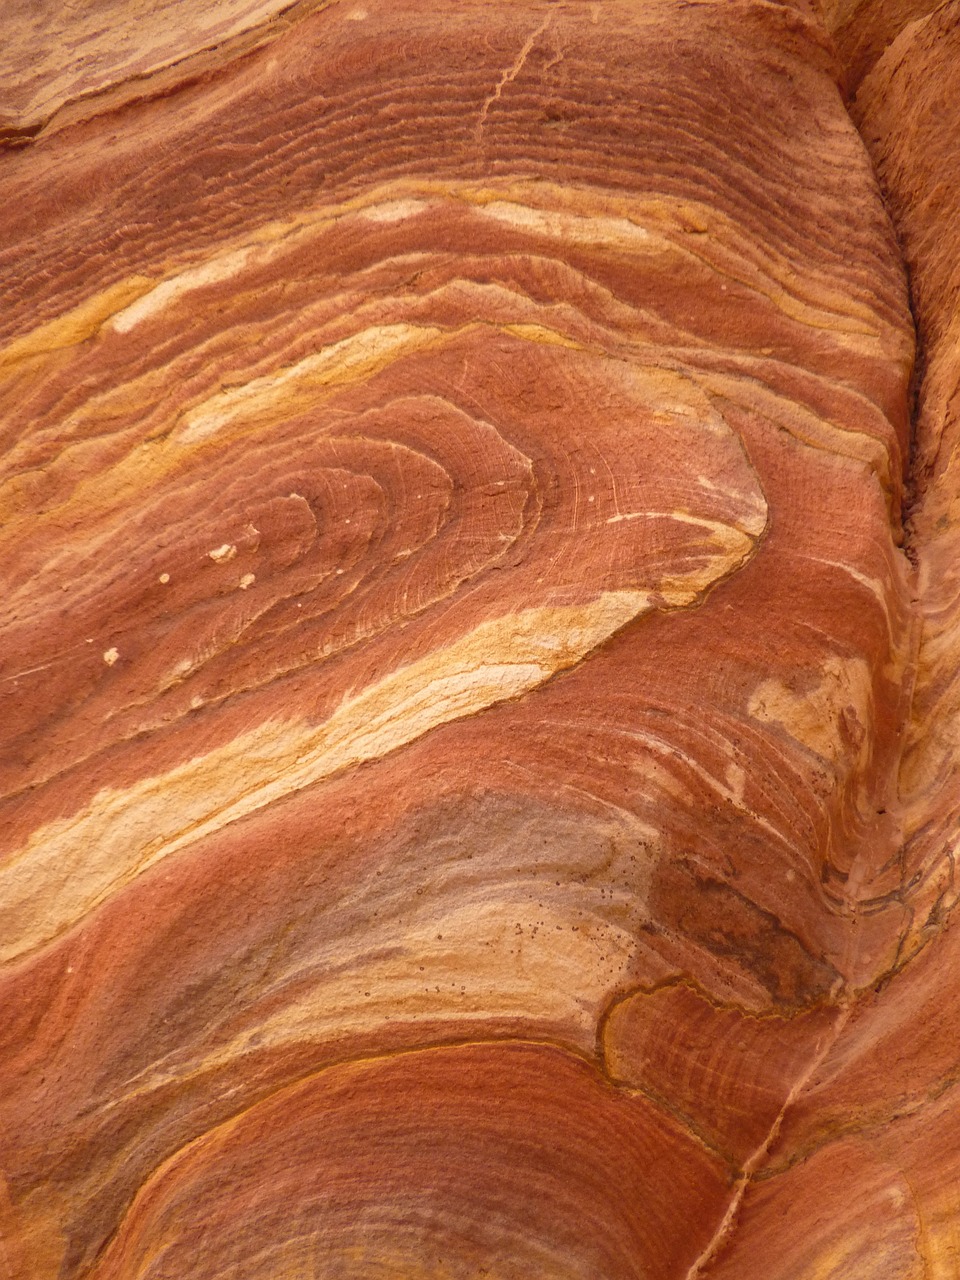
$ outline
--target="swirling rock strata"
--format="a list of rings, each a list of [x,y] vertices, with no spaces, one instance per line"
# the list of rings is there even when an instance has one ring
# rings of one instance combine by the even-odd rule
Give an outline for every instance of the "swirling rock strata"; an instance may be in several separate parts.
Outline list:
[[[851,1007],[838,1034],[791,1103],[762,1180],[746,1192],[735,1230],[714,1274],[729,1280],[753,1273],[760,1259],[779,1258],[764,1274],[775,1276],[855,1274],[868,1280],[952,1280],[960,1266],[960,1104],[960,1026],[953,994],[960,966],[960,941],[951,926],[956,902],[956,833],[960,812],[957,778],[957,713],[958,561],[956,437],[959,429],[956,297],[960,275],[960,173],[949,142],[960,128],[955,86],[960,56],[960,5],[914,6],[920,16],[912,24],[903,19],[904,5],[875,6],[870,18],[896,35],[860,87],[852,110],[873,159],[904,249],[920,345],[908,527],[920,622],[914,693],[904,735],[898,789],[902,808],[901,899],[909,912],[895,966]]]
[[[443,18],[421,0],[384,5],[221,6],[215,37],[200,13],[133,59],[95,32],[84,74],[37,75],[11,118],[0,256],[4,733],[0,912],[0,1110],[5,1136],[0,1220],[14,1277],[278,1276],[692,1276],[711,1264],[756,1267],[753,1187],[793,1137],[831,1056],[870,1014],[852,996],[897,965],[912,926],[896,778],[918,635],[900,519],[913,339],[902,264],[869,161],[836,87],[830,42],[807,5],[460,3]],[[817,1184],[815,1158],[782,1175]],[[745,1264],[727,1240],[742,1211]]]

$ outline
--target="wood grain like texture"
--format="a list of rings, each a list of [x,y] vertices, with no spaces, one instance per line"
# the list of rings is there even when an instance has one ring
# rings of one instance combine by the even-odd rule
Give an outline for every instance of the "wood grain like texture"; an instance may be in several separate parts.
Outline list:
[[[213,5],[185,4],[170,0],[67,0],[62,4],[41,0],[9,0],[4,12],[4,41],[0,56],[0,140],[16,145],[84,118],[99,115],[125,101],[168,94],[177,87],[249,49],[269,42],[306,13],[322,7],[326,0],[219,0]]]
[[[852,17],[803,3],[457,3],[320,4],[237,4],[83,10],[17,9],[3,76],[8,96],[0,268],[0,366],[3,752],[0,756],[0,1235],[13,1278],[444,1277],[948,1276],[953,1206],[952,1016],[940,1002],[952,961],[945,831],[953,823],[949,471],[905,492],[914,337],[900,252],[867,153],[840,95],[832,31]],[[896,76],[921,56],[930,90],[956,61],[949,14],[905,29],[864,82],[856,110],[906,249],[923,343],[919,456],[936,458],[954,357],[942,331],[953,259],[930,253],[952,215],[931,196],[932,151],[911,152]]]
[[[209,1133],[157,1173],[136,1199],[123,1232],[94,1271],[100,1277],[141,1274],[153,1264],[157,1238],[170,1240],[162,1266],[166,1273],[304,1274],[438,1276],[479,1274],[620,1277],[674,1275],[693,1255],[726,1191],[723,1171],[698,1144],[645,1099],[623,1096],[581,1061],[546,1046],[515,1043],[430,1050],[337,1067],[274,1095],[233,1122]],[[685,1191],[694,1202],[699,1220],[692,1227],[685,1219]],[[669,1199],[660,1191],[667,1180],[682,1193]],[[251,1226],[238,1236],[237,1218]]]
[[[894,971],[857,1002],[785,1115],[763,1179],[747,1189],[735,1229],[711,1274],[729,1280],[750,1274],[759,1259],[778,1258],[764,1273],[774,1277],[850,1275],[887,1280],[950,1280],[960,1272],[960,1112],[956,1088],[960,1075],[960,1039],[955,996],[960,960],[952,913],[956,903],[956,831],[960,816],[957,770],[958,487],[954,457],[958,418],[957,294],[960,277],[960,171],[952,141],[960,127],[955,88],[960,55],[960,6],[950,2],[906,25],[897,6],[873,6],[872,17],[896,35],[860,87],[853,111],[877,171],[904,250],[920,344],[908,526],[910,554],[916,565],[920,636],[912,711],[905,727],[899,781],[905,838],[900,856],[909,918]]]
[[[955,903],[954,873],[955,829],[960,813],[960,789],[957,784],[957,712],[960,707],[960,684],[954,655],[960,626],[957,568],[957,470],[954,441],[960,431],[957,299],[960,288],[960,246],[955,229],[960,202],[960,179],[955,156],[940,154],[940,139],[952,136],[960,117],[952,90],[953,72],[960,49],[957,5],[948,5],[904,30],[861,89],[856,110],[899,229],[910,274],[923,360],[917,395],[910,527],[918,564],[923,639],[901,775],[907,817],[905,858],[916,903],[913,934],[921,941]]]

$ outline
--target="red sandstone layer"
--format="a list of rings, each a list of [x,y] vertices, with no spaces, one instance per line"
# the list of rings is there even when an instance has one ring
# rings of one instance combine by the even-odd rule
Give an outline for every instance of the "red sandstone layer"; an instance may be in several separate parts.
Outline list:
[[[4,710],[0,834],[0,1230],[11,1277],[619,1277],[952,1276],[956,1206],[949,911],[953,904],[952,475],[939,443],[953,428],[953,204],[940,191],[927,99],[904,88],[918,65],[931,94],[947,94],[956,54],[954,5],[911,27],[901,11],[828,7],[829,32],[810,4],[462,2],[442,13],[418,0],[240,5],[145,11],[132,43],[97,21],[21,15],[3,73],[9,94],[0,277]],[[914,339],[903,262],[872,165],[876,165],[907,257],[922,345],[917,475],[902,528]],[[844,106],[830,30],[860,90],[855,110],[870,156]]]

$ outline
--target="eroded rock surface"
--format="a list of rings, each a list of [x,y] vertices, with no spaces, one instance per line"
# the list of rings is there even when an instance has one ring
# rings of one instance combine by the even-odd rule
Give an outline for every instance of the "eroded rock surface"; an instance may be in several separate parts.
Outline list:
[[[959,961],[957,933],[951,927],[957,896],[955,861],[960,802],[957,780],[958,638],[958,484],[954,442],[960,425],[958,406],[957,294],[960,277],[960,184],[953,142],[960,125],[955,89],[960,47],[960,5],[949,3],[903,27],[860,87],[853,108],[896,222],[909,272],[921,357],[915,389],[914,449],[908,523],[920,628],[914,696],[904,734],[898,786],[903,817],[902,900],[909,913],[894,971],[859,998],[840,1034],[785,1117],[780,1144],[771,1154],[770,1179],[748,1194],[731,1249],[717,1274],[737,1278],[780,1240],[784,1256],[775,1275],[857,1275],[873,1280],[946,1280],[960,1272],[960,1038],[955,995]]]
[[[954,1238],[952,1082],[960,1068],[948,1006],[955,794],[951,428],[956,189],[939,198],[926,98],[905,91],[917,65],[934,98],[958,61],[952,5],[916,24],[871,12],[879,46],[852,113],[844,106],[841,27],[860,18],[802,3],[502,3],[328,5],[230,4],[67,16],[19,9],[2,76],[9,90],[0,281],[3,741],[0,812],[0,1232],[11,1277],[442,1277],[949,1276]],[[914,329],[898,233],[909,268],[924,357],[910,485]]]

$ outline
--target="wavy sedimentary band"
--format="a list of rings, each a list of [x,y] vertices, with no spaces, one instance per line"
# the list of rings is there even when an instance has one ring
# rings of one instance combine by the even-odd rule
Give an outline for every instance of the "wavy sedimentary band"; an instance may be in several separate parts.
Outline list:
[[[904,242],[923,356],[922,377],[918,385],[910,532],[917,562],[922,638],[911,718],[907,731],[900,787],[906,805],[905,862],[914,916],[910,950],[938,928],[957,897],[954,883],[955,827],[960,811],[956,774],[960,688],[955,657],[960,614],[957,574],[958,531],[955,513],[958,484],[954,440],[960,427],[956,396],[960,373],[957,342],[956,296],[960,277],[960,249],[954,229],[960,194],[954,166],[941,164],[938,119],[953,120],[957,115],[949,86],[960,47],[957,6],[946,5],[937,13],[906,26],[862,87],[857,109]],[[906,85],[916,75],[923,76],[924,90],[903,119],[902,108],[913,92]],[[915,149],[910,129],[920,130]]]
[[[251,38],[136,101],[115,87],[5,157],[0,368],[4,749],[0,772],[0,1105],[12,1269],[32,1277],[238,1274],[682,1276],[699,1269],[743,1207],[850,1022],[849,997],[895,963],[909,922],[895,781],[916,638],[900,519],[912,338],[902,267],[870,167],[834,84],[826,35],[802,5],[458,3],[441,22],[422,0],[289,11],[287,33]],[[23,113],[85,91],[67,75],[24,98]],[[89,75],[112,84],[133,66],[103,45]],[[268,6],[227,6],[222,19],[260,32]]]
[[[744,1195],[739,1216],[711,1274],[731,1280],[753,1273],[762,1258],[771,1277],[857,1275],[873,1280],[947,1280],[957,1274],[960,1203],[958,1192],[960,1033],[954,992],[960,967],[957,934],[951,927],[956,900],[957,750],[957,484],[954,441],[958,428],[956,298],[960,266],[960,173],[948,142],[960,127],[954,88],[960,56],[960,5],[884,4],[850,24],[874,65],[862,82],[853,108],[896,223],[908,266],[920,351],[908,532],[911,554],[917,565],[918,647],[915,686],[898,781],[904,816],[904,843],[899,855],[907,919],[893,971],[860,999],[785,1116],[762,1177]]]
[[[60,6],[16,6],[7,15],[4,50],[0,58],[0,76],[5,90],[0,124],[0,145],[25,145],[37,135],[113,109],[132,99],[167,95],[179,85],[279,36],[297,18],[324,6],[327,0],[228,0],[211,9],[193,4],[187,9],[165,0],[159,4],[111,0],[93,10],[64,12]]]
[[[705,1231],[705,1213],[720,1203],[725,1183],[715,1161],[645,1100],[622,1095],[582,1062],[551,1047],[520,1042],[508,1046],[466,1045],[347,1065],[279,1093],[199,1141],[158,1172],[132,1206],[124,1231],[92,1273],[99,1277],[146,1275],[156,1266],[205,1274],[239,1267],[248,1275],[323,1272],[352,1276],[391,1275],[444,1277],[493,1270],[498,1276],[673,1276],[689,1261]],[[699,1224],[685,1221],[684,1194],[658,1208],[657,1189],[668,1178],[695,1203]],[[247,1217],[254,1229],[237,1239],[237,1215]],[[171,1241],[159,1254],[157,1241]]]

